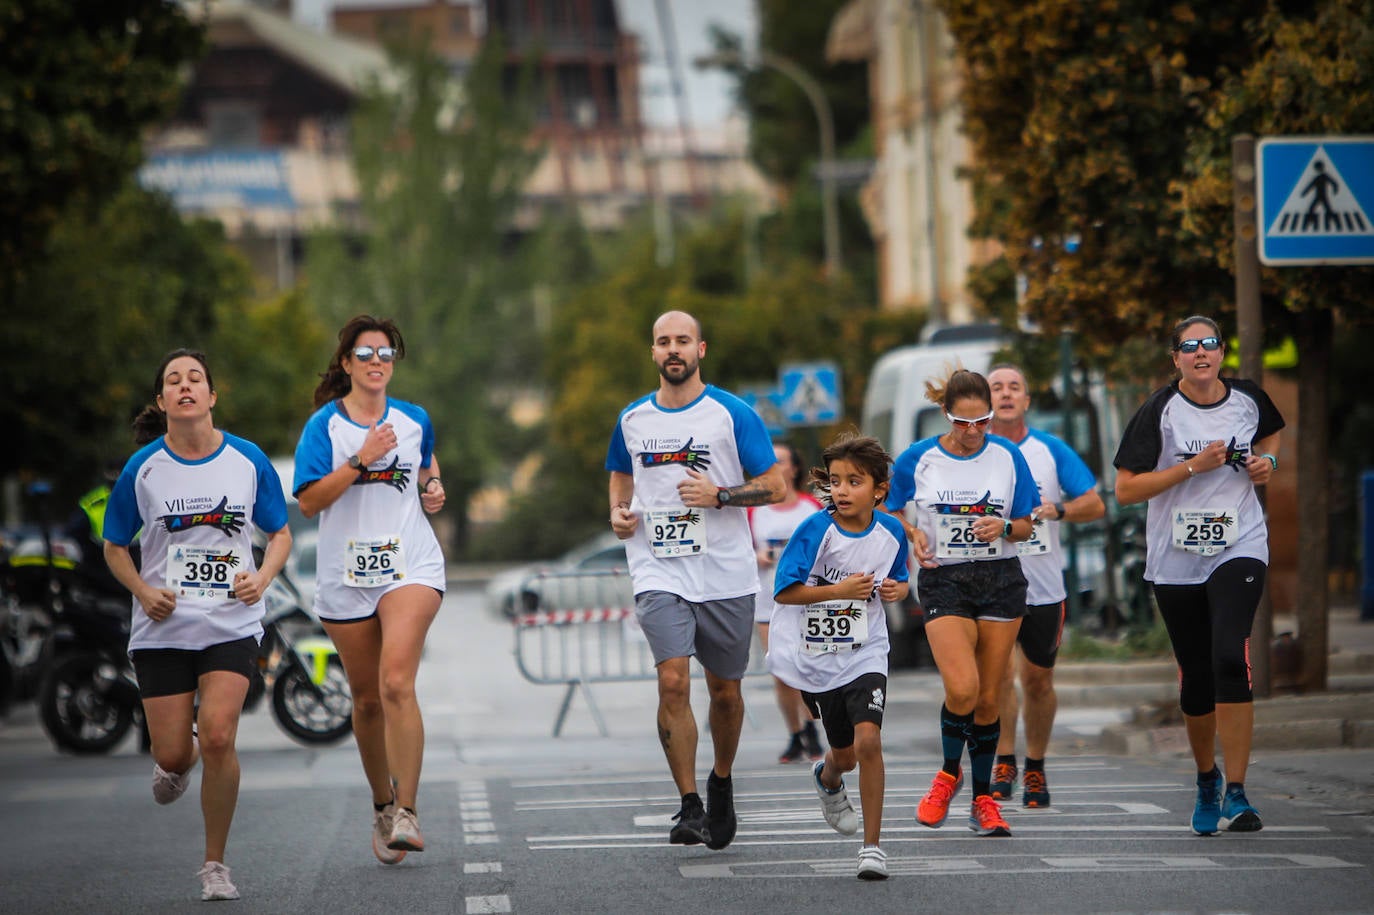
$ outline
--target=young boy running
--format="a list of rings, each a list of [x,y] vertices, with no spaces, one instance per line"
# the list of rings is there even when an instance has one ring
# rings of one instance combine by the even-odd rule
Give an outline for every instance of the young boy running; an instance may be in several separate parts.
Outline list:
[[[830,506],[802,522],[783,551],[775,576],[775,605],[770,624],[769,669],[778,679],[800,690],[812,716],[821,718],[831,750],[814,766],[813,777],[826,822],[842,835],[854,835],[860,825],[841,776],[858,766],[864,837],[856,874],[860,879],[879,880],[887,878],[886,856],[879,845],[885,779],[880,734],[887,683],[889,643],[882,600],[899,601],[908,594],[907,541],[900,520],[874,509],[887,495],[891,459],[875,438],[844,434],[823,451],[824,470],[814,469],[812,474]]]

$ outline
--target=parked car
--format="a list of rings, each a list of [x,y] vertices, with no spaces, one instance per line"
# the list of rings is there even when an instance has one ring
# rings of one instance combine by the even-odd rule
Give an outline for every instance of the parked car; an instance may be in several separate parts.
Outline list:
[[[487,607],[494,614],[509,619],[520,613],[552,609],[575,609],[592,605],[604,606],[633,601],[624,542],[610,532],[604,532],[577,546],[555,559],[523,565],[498,574],[489,581],[485,592]]]

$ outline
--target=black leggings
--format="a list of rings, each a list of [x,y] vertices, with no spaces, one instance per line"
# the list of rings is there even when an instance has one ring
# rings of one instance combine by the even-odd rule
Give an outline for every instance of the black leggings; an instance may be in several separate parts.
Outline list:
[[[1222,563],[1203,584],[1189,585],[1153,584],[1157,605],[1168,632],[1180,673],[1180,707],[1185,715],[1200,716],[1213,712],[1217,703],[1245,703],[1253,700],[1249,658],[1249,647],[1252,624],[1268,571],[1264,563],[1254,558],[1241,558]]]

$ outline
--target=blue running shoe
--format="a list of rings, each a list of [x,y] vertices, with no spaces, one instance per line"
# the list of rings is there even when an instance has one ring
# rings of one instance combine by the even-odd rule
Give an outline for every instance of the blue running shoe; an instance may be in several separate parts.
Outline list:
[[[1243,786],[1236,785],[1227,787],[1222,805],[1219,826],[1227,831],[1240,832],[1258,831],[1262,829],[1262,822],[1256,809],[1247,800]]]
[[[1196,783],[1197,787],[1197,797],[1191,823],[1192,830],[1199,836],[1215,835],[1219,829],[1223,783],[1220,771],[1215,766],[1212,772],[1198,775]]]

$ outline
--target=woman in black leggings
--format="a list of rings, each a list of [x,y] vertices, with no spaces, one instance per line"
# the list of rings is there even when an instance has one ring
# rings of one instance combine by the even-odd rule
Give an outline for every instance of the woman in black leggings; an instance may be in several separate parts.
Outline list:
[[[1251,626],[1266,577],[1268,550],[1265,516],[1255,492],[1276,470],[1282,418],[1263,389],[1245,380],[1219,377],[1225,349],[1218,325],[1210,318],[1195,315],[1178,323],[1172,337],[1172,359],[1180,378],[1152,394],[1129,423],[1116,456],[1116,497],[1122,505],[1148,501],[1146,580],[1150,581],[1180,669],[1180,704],[1197,770],[1197,797],[1191,825],[1196,834],[1259,830],[1263,823],[1243,791],[1254,725],[1249,656]],[[1224,782],[1214,754],[1219,736],[1226,770]]]

